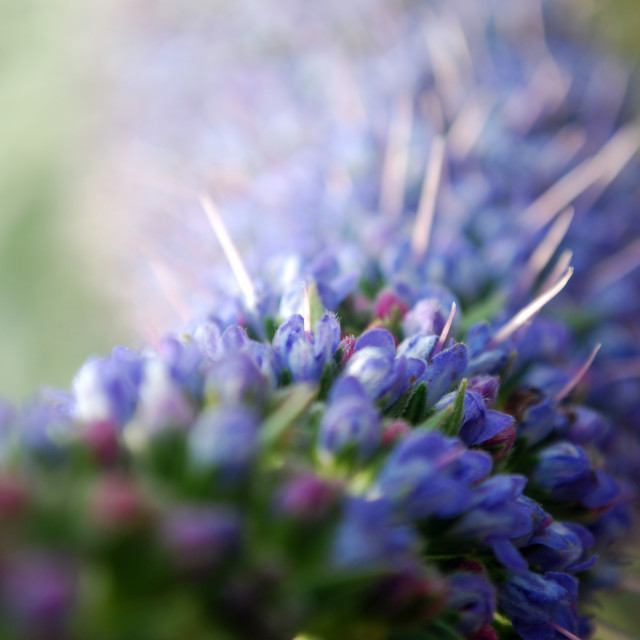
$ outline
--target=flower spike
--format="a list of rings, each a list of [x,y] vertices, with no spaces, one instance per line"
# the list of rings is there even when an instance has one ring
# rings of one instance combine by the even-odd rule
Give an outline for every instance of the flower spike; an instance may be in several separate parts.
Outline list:
[[[522,326],[561,291],[566,285],[573,273],[573,268],[569,267],[561,279],[549,290],[541,294],[519,312],[499,329],[495,333],[491,341],[494,346],[501,343],[513,334],[516,330]]]

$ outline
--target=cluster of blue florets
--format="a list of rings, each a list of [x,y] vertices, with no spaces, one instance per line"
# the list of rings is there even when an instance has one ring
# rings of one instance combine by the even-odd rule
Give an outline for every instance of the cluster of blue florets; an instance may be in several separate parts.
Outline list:
[[[152,346],[135,352],[119,346],[108,357],[85,362],[68,392],[44,390],[20,411],[0,406],[0,636],[15,639],[172,640],[176,638],[288,640],[456,640],[558,640],[591,636],[593,593],[616,583],[622,543],[632,526],[640,431],[637,381],[619,363],[638,364],[638,258],[629,250],[638,244],[638,165],[628,148],[640,143],[636,126],[619,127],[620,109],[581,77],[588,54],[550,31],[541,63],[532,52],[533,62],[489,21],[485,39],[467,42],[484,55],[476,86],[493,91],[492,110],[478,132],[461,135],[460,114],[443,104],[441,129],[413,103],[413,160],[426,167],[426,185],[437,188],[443,170],[449,175],[428,221],[430,191],[409,176],[399,211],[376,216],[364,212],[380,199],[376,171],[354,176],[353,197],[342,212],[318,199],[317,234],[325,250],[272,259],[253,282],[240,272],[241,295],[219,295],[209,311]],[[428,98],[438,95],[438,68],[413,73]],[[541,93],[529,76],[540,65],[552,87]],[[574,249],[575,276],[564,260],[565,247]],[[562,174],[573,176],[561,189],[554,185]],[[468,108],[483,111],[487,97]]]

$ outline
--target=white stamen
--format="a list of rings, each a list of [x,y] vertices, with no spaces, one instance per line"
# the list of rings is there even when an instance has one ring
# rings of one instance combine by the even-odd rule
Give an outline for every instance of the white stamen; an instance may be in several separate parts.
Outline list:
[[[230,265],[236,279],[249,307],[251,308],[255,307],[256,299],[255,287],[233,242],[226,229],[219,213],[212,200],[205,194],[200,194],[200,200],[203,208],[226,257]]]
[[[560,255],[553,269],[545,279],[539,289],[539,295],[551,289],[553,286],[566,271],[570,265],[573,258],[573,250],[565,250]]]
[[[520,311],[510,320],[499,329],[495,333],[490,343],[494,346],[499,344],[512,335],[516,330],[522,326],[561,291],[566,285],[573,273],[573,268],[569,267],[562,278],[548,291],[540,295]]]
[[[539,197],[523,212],[522,217],[528,221],[530,226],[535,230],[543,226],[576,198],[592,185],[599,181],[601,189],[606,187],[619,173],[640,147],[640,127],[636,122],[619,130],[601,149],[597,154],[585,160],[559,180]]]
[[[457,307],[455,302],[453,302],[451,308],[450,313],[446,322],[439,337],[438,341],[433,352],[433,355],[437,355],[442,349],[448,337],[450,332]]]
[[[637,239],[621,251],[605,260],[597,266],[592,273],[591,282],[593,291],[600,291],[620,280],[627,275],[640,266],[640,239]]]
[[[570,640],[582,640],[578,636],[558,625],[554,621],[549,621],[549,625],[557,631],[563,635]]]
[[[155,260],[151,259],[149,264],[160,287],[163,293],[180,318],[185,323],[189,321],[191,315],[187,304],[180,290],[174,277],[166,266]]]
[[[557,403],[567,397],[574,389],[582,379],[593,362],[602,345],[599,342],[593,349],[587,359],[568,383],[556,394],[554,398]]]
[[[444,162],[445,146],[444,140],[441,136],[437,136],[433,139],[424,179],[416,220],[413,231],[411,245],[413,254],[421,258],[425,254],[429,244],[433,223],[436,201]]]
[[[464,158],[470,153],[478,140],[488,119],[494,104],[494,99],[476,90],[467,100],[449,129],[447,136],[447,140],[450,151],[456,158]]]
[[[413,115],[413,109],[411,96],[405,94],[396,101],[389,126],[388,141],[384,161],[381,182],[380,207],[382,212],[395,218],[400,215],[404,201],[405,184],[409,157],[410,143]]]
[[[305,281],[302,284],[302,313],[304,324],[304,330],[306,335],[309,336],[311,333],[311,317],[310,300],[307,287]]]
[[[535,280],[547,265],[565,236],[571,224],[574,214],[574,210],[570,207],[562,212],[552,225],[546,235],[532,254],[528,261],[524,271],[525,288],[528,288]]]

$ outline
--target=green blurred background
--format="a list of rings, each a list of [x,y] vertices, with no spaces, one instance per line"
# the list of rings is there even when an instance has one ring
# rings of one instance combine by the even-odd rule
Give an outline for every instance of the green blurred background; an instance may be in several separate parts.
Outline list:
[[[116,304],[109,300],[102,285],[110,276],[98,257],[88,261],[78,230],[78,223],[84,216],[81,194],[85,172],[80,169],[91,164],[91,131],[99,120],[99,93],[92,84],[95,35],[108,39],[109,34],[100,25],[104,2],[82,3],[78,0],[0,0],[0,396],[19,403],[41,384],[68,386],[74,372],[88,354],[106,352],[114,343],[132,341]],[[640,57],[640,0],[576,0],[577,18],[586,12],[594,14],[603,37],[636,62]],[[599,637],[608,640],[640,637],[636,622],[640,596],[640,577],[605,601],[600,617],[614,628],[601,628]],[[84,224],[82,233],[91,232],[91,225]]]
[[[40,383],[68,386],[73,372],[89,353],[105,351],[117,338],[127,338],[106,311],[108,304],[98,287],[90,288],[86,265],[74,237],[81,189],[82,172],[76,170],[90,157],[84,143],[91,125],[92,101],[87,62],[90,58],[85,37],[92,21],[76,0],[0,0],[0,363],[0,396],[16,401],[22,400]]]

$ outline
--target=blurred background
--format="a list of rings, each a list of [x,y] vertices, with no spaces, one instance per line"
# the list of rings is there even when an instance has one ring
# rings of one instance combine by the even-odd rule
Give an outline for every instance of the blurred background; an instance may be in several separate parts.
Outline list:
[[[100,163],[118,163],[118,158],[103,158],[114,123],[105,126],[110,106],[109,81],[127,61],[118,46],[135,32],[153,10],[162,14],[164,20],[178,6],[181,20],[189,8],[197,10],[199,1],[183,3],[104,0],[84,4],[78,0],[0,0],[0,203],[0,395],[16,402],[25,398],[39,383],[67,386],[74,371],[88,354],[104,352],[117,342],[131,344],[140,338],[130,325],[131,313],[122,313],[122,301],[113,282],[113,245],[127,235],[108,233],[114,219],[123,224],[123,213],[111,211],[94,196],[109,185],[92,183],[93,176],[101,173]],[[640,3],[635,0],[576,1],[576,19],[595,18],[602,37],[635,61],[640,55]]]
[[[114,106],[123,105],[110,95],[110,86],[127,64],[127,51],[121,44],[143,27],[150,12],[159,11],[166,22],[174,10],[181,20],[191,7],[196,25],[198,0],[177,3],[116,0],[0,0],[0,396],[20,403],[41,384],[67,387],[75,370],[89,354],[105,353],[117,342],[134,346],[141,338],[125,296],[118,295],[118,288],[126,289],[122,270],[115,267],[114,254],[147,250],[126,229],[126,213],[109,210],[118,199],[110,191],[107,168],[122,161],[109,143],[110,136],[127,134],[113,118]],[[640,2],[636,0],[580,0],[575,2],[575,20],[594,20],[601,39],[636,63],[640,58]],[[639,595],[625,590],[607,602],[602,615],[623,631],[602,630],[599,637],[609,639],[638,637],[633,623]],[[640,579],[634,587],[640,592]]]

